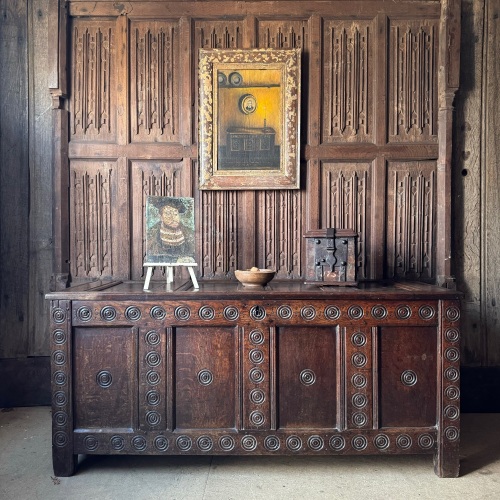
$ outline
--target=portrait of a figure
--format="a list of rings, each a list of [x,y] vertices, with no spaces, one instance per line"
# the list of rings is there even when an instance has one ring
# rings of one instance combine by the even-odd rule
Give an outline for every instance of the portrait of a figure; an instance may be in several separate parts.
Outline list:
[[[172,197],[148,196],[146,202],[146,254],[145,263],[195,263],[194,216],[194,199],[186,197]]]

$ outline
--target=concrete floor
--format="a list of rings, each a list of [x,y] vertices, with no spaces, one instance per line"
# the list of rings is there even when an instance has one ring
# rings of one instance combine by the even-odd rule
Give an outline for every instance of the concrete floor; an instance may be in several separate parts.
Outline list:
[[[461,477],[457,479],[439,479],[434,474],[431,456],[342,457],[143,457],[81,456],[77,474],[70,478],[54,478],[51,462],[50,407],[34,407],[0,410],[0,500],[113,499],[127,500],[144,499],[234,500],[255,499],[364,499],[442,500],[451,499],[500,499],[500,414],[466,414],[462,415]]]

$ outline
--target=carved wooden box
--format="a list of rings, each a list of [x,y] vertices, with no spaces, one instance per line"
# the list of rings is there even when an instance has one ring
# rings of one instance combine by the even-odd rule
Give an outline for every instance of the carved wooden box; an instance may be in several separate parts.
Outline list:
[[[356,265],[356,254],[355,256],[357,234],[353,231],[349,229],[328,228],[309,232],[305,235],[306,241],[306,284],[329,285],[345,286],[357,284]]]

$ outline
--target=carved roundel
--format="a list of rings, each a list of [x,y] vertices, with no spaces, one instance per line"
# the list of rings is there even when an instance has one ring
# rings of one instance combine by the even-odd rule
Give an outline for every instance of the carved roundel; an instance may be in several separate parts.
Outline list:
[[[66,362],[66,356],[64,352],[60,350],[57,350],[53,352],[52,357],[53,360],[56,365],[64,365]]]
[[[233,437],[228,435],[221,436],[219,440],[219,444],[220,448],[224,451],[230,451],[234,449],[235,445],[235,441]]]
[[[58,426],[62,427],[66,425],[68,421],[68,416],[66,412],[60,411],[58,411],[53,414],[53,421],[56,426]]]
[[[68,437],[66,432],[60,431],[58,431],[54,433],[53,438],[53,442],[54,446],[60,448],[65,447],[68,443]]]
[[[459,376],[459,372],[456,368],[452,367],[450,367],[445,370],[444,375],[445,378],[450,381],[454,381],[458,380]]]
[[[145,340],[147,344],[151,346],[155,346],[159,344],[161,339],[161,338],[157,331],[153,330],[149,331],[145,334]]]
[[[316,311],[314,307],[312,306],[303,306],[301,310],[300,314],[303,319],[309,321],[313,320],[316,316]]]
[[[101,309],[100,314],[102,320],[110,322],[115,320],[117,316],[117,314],[116,309],[112,306],[106,306]]]
[[[229,321],[234,321],[238,320],[239,316],[239,311],[237,307],[233,306],[226,306],[224,309],[223,314],[224,318]]]
[[[186,435],[180,435],[176,440],[176,445],[179,450],[184,451],[188,451],[191,449],[192,445],[192,440]]]
[[[456,321],[461,318],[460,317],[460,311],[458,307],[454,306],[449,306],[446,310],[445,314],[447,319],[452,322]]]
[[[85,322],[90,321],[92,317],[92,310],[87,306],[82,306],[77,310],[76,315],[77,317],[80,321]]]
[[[251,307],[250,312],[250,317],[254,320],[260,321],[264,320],[266,316],[266,312],[265,308],[259,305],[256,305]]]
[[[344,449],[346,444],[345,441],[344,437],[340,436],[332,436],[330,439],[329,443],[331,448],[335,451],[340,451]]]
[[[160,424],[161,420],[161,416],[159,412],[155,411],[147,411],[145,417],[146,423],[151,426],[156,426]]]
[[[265,422],[265,417],[263,413],[257,410],[251,412],[249,418],[251,423],[257,426],[262,426]]]
[[[153,443],[155,448],[159,451],[162,452],[167,451],[169,447],[169,443],[168,439],[164,436],[160,435],[155,438]]]
[[[261,330],[255,329],[250,332],[249,337],[250,342],[255,345],[260,345],[264,343],[265,338],[263,333]]]
[[[249,353],[249,357],[250,361],[256,364],[261,364],[264,360],[264,354],[261,349],[256,348],[252,349]]]
[[[455,420],[459,418],[460,413],[459,408],[453,405],[450,405],[445,408],[443,413],[445,417],[451,420]]]
[[[382,305],[375,305],[371,310],[371,315],[376,319],[380,320],[386,318],[388,313],[386,307]]]
[[[367,417],[365,413],[361,412],[357,412],[352,415],[352,421],[355,426],[360,427],[366,425],[367,421]]]
[[[152,385],[156,385],[161,381],[161,377],[159,373],[155,371],[152,370],[147,373],[146,377],[148,384]]]
[[[366,377],[362,374],[357,373],[353,375],[351,380],[354,387],[358,389],[364,388],[366,386],[367,382],[367,381]]]
[[[241,447],[246,451],[252,451],[256,449],[257,447],[257,441],[255,437],[250,435],[247,435],[242,437],[241,442]]]
[[[272,436],[267,436],[264,440],[264,447],[269,451],[278,451],[280,448],[280,441],[278,437],[276,436],[270,435]]]
[[[53,395],[53,400],[55,405],[58,406],[64,406],[67,402],[67,397],[64,391],[56,391]]]
[[[197,378],[198,376],[198,380],[201,385],[206,386],[210,385],[213,381],[213,375],[211,371],[207,369],[203,369],[198,372]]]
[[[208,321],[213,320],[215,317],[215,311],[213,307],[209,306],[202,306],[199,310],[198,314],[201,319]]]
[[[354,450],[360,451],[365,450],[368,445],[368,441],[366,437],[361,435],[357,435],[359,436],[354,436],[351,441],[352,446]]]
[[[448,399],[452,400],[456,400],[460,398],[460,391],[458,387],[454,386],[448,386],[445,391],[445,395]]]
[[[64,322],[66,319],[66,315],[65,311],[61,308],[54,308],[52,312],[52,318],[54,322],[59,324]]]
[[[161,320],[165,319],[166,315],[166,312],[164,308],[160,306],[153,306],[151,309],[150,314],[151,318],[155,320]]]
[[[57,385],[63,385],[66,383],[67,379],[66,375],[64,372],[60,371],[56,371],[53,376],[54,383]]]
[[[395,314],[397,318],[402,320],[406,320],[410,318],[412,314],[412,312],[411,308],[407,305],[398,305],[395,310]]]
[[[364,314],[363,308],[362,307],[357,305],[354,305],[349,307],[347,313],[350,318],[354,320],[358,320],[362,318]]]
[[[161,400],[161,397],[159,392],[155,390],[151,390],[146,393],[145,397],[147,404],[151,406],[158,406]]]
[[[178,306],[174,311],[174,317],[180,321],[186,321],[190,318],[191,314],[190,308],[186,306]]]
[[[289,436],[286,440],[286,446],[289,450],[293,452],[300,451],[302,447],[302,441],[300,437],[291,435],[293,436]]]
[[[130,306],[126,308],[125,312],[125,316],[128,320],[132,321],[136,321],[140,319],[141,317],[141,310],[136,306]]]
[[[154,367],[158,366],[161,362],[161,358],[160,354],[154,351],[151,351],[147,353],[145,358],[146,362],[150,367]]]
[[[96,382],[100,387],[105,388],[111,386],[113,379],[112,380],[112,375],[109,371],[105,370],[100,370],[96,375]]]
[[[425,320],[429,320],[433,318],[435,314],[435,310],[432,306],[428,305],[424,305],[419,308],[419,315],[421,319]]]
[[[453,347],[447,348],[444,354],[446,359],[450,362],[455,362],[459,360],[460,358],[460,352],[457,348]]]
[[[143,451],[147,448],[147,443],[146,439],[142,436],[136,436],[132,438],[131,443],[133,448],[138,451]]]
[[[322,437],[318,435],[313,435],[308,438],[308,439],[307,443],[309,448],[314,451],[319,451],[323,449],[324,445],[324,441]]]
[[[254,389],[249,393],[249,398],[251,402],[258,405],[264,403],[264,402],[266,398],[264,391],[260,389]]]
[[[379,434],[374,438],[373,442],[376,448],[380,450],[384,450],[390,447],[390,440],[388,436],[384,434]]]
[[[117,451],[123,450],[125,446],[125,442],[124,438],[118,435],[115,435],[110,438],[110,442],[111,448]]]
[[[208,436],[200,436],[197,440],[197,445],[200,450],[204,452],[207,452],[211,450],[213,446],[213,442],[211,438]]]
[[[396,442],[397,446],[401,449],[405,450],[410,448],[412,445],[412,440],[410,436],[406,434],[402,434],[397,437]]]
[[[352,396],[352,402],[353,406],[359,409],[363,408],[367,405],[368,401],[368,399],[366,395],[359,393],[357,393]]]
[[[357,352],[352,355],[352,363],[355,367],[360,368],[364,367],[366,365],[367,361],[365,354]]]
[[[327,306],[325,309],[324,314],[327,319],[332,320],[336,320],[340,317],[341,313],[340,309],[336,306]]]
[[[417,383],[418,379],[417,375],[414,371],[410,370],[406,370],[404,371],[403,371],[400,378],[403,385],[408,386],[413,386]]]
[[[316,380],[316,376],[313,370],[309,369],[305,369],[300,372],[299,379],[302,384],[306,386],[310,386],[314,384]]]
[[[84,438],[83,443],[84,446],[87,451],[94,451],[98,448],[99,444],[98,440],[95,436],[91,435],[89,435]]]
[[[429,449],[433,447],[434,441],[433,437],[429,434],[423,434],[419,436],[418,441],[419,446],[423,449]]]
[[[460,436],[459,429],[453,426],[451,426],[444,429],[444,436],[450,441],[456,441],[458,440]]]
[[[62,345],[66,343],[67,339],[66,333],[62,330],[58,329],[53,332],[53,339],[54,343],[58,345]]]
[[[446,340],[453,343],[458,341],[460,338],[460,333],[458,329],[454,328],[448,328],[445,332],[445,336]]]
[[[357,332],[352,335],[351,340],[352,344],[358,347],[361,347],[365,345],[367,340],[365,335],[361,332]]]
[[[290,306],[286,305],[281,305],[283,306],[278,307],[277,312],[278,317],[285,320],[291,319],[293,312]]]
[[[265,377],[264,372],[259,368],[252,368],[249,373],[249,378],[251,382],[256,383],[260,383],[264,381]]]

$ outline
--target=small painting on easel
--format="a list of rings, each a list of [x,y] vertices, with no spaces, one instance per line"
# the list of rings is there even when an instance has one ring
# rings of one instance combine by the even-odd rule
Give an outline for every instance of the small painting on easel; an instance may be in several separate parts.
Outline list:
[[[194,199],[186,197],[174,197],[148,196],[146,202],[146,263],[171,263],[186,264],[195,262],[194,217]]]

